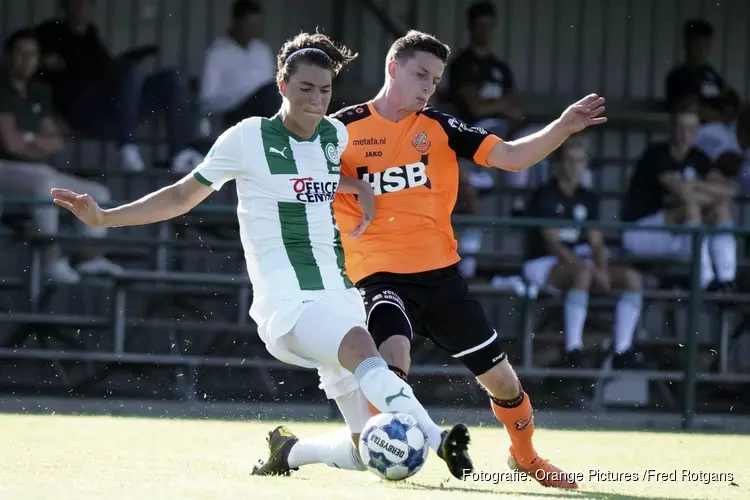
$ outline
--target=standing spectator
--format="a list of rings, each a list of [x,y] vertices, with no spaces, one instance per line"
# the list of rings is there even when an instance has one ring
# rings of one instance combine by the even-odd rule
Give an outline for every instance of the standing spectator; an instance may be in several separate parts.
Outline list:
[[[281,106],[281,97],[276,86],[274,54],[268,44],[262,39],[263,25],[263,13],[259,2],[251,0],[236,0],[232,10],[232,22],[227,34],[217,37],[207,51],[202,78],[200,99],[203,114],[215,113],[222,116],[224,126],[228,127],[248,117],[255,116],[272,117]]]
[[[190,107],[186,81],[175,71],[163,71],[150,75],[141,83],[136,74],[134,61],[157,49],[134,51],[118,59],[113,58],[101,40],[96,26],[91,22],[91,0],[60,0],[65,18],[48,21],[39,26],[37,31],[43,54],[42,65],[43,75],[52,88],[54,102],[68,123],[77,131],[98,136],[103,123],[115,123],[123,167],[131,171],[143,171],[145,165],[135,141],[135,136],[139,123],[158,110],[164,111],[167,119],[168,137],[173,171],[186,172],[203,159],[201,155],[189,146],[192,129],[188,115]]]
[[[690,226],[708,225],[729,228],[733,226],[732,203],[738,188],[727,173],[738,172],[742,159],[736,154],[723,154],[715,164],[708,157],[693,146],[699,125],[697,110],[688,107],[679,109],[671,115],[670,141],[654,143],[648,147],[638,162],[631,178],[624,205],[623,219],[644,227],[658,227],[674,224],[684,224]],[[736,239],[732,233],[720,233],[705,238],[700,257],[702,286],[711,290],[732,290],[736,274]],[[635,229],[623,232],[623,245],[626,250],[637,255],[690,260],[692,253],[691,235],[671,232]]]
[[[683,37],[685,61],[671,70],[666,80],[666,97],[669,110],[673,111],[682,105],[691,104],[700,104],[699,116],[703,122],[719,121],[722,119],[722,97],[728,90],[726,83],[719,73],[708,61],[713,39],[714,29],[708,22],[700,19],[689,20],[684,26]]]
[[[615,311],[613,368],[636,368],[639,364],[632,348],[632,342],[642,307],[642,277],[635,269],[609,264],[609,254],[601,231],[574,227],[529,229],[526,260],[523,266],[524,277],[530,284],[554,291],[565,291],[564,313],[565,365],[573,367],[584,367],[583,348],[583,331],[586,318],[590,289],[608,293],[616,292],[620,294]],[[556,151],[555,174],[549,183],[537,189],[531,198],[527,214],[533,218],[564,219],[579,222],[599,219],[599,196],[579,183],[587,164],[586,146],[580,137],[572,137]]]
[[[63,185],[79,192],[88,193],[106,201],[110,199],[110,191],[101,184],[64,174],[45,163],[63,148],[63,137],[53,115],[49,90],[45,85],[32,80],[38,69],[39,49],[34,30],[15,31],[6,41],[7,73],[3,73],[0,82],[0,179],[0,195],[11,197],[22,197],[48,199],[51,188]],[[43,260],[44,269],[48,279],[61,284],[73,284],[80,281],[80,274],[113,274],[121,272],[121,268],[94,252],[74,271],[67,259],[61,256],[57,247],[51,245],[45,252]],[[54,205],[39,205],[32,208],[34,230],[43,235],[55,236],[58,232],[60,211]],[[82,224],[81,229],[90,237],[105,237],[106,228],[91,228]]]

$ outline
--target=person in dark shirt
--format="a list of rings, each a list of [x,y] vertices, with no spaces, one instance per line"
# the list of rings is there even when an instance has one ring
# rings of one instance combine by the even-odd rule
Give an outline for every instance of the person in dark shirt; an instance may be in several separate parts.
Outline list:
[[[448,67],[449,96],[456,109],[456,116],[468,123],[481,127],[498,136],[511,140],[511,131],[517,131],[525,114],[511,68],[492,52],[492,36],[497,17],[493,2],[480,1],[469,6],[466,18],[470,41],[469,46],[459,53]],[[496,173],[472,165],[465,168],[468,182],[481,195],[490,192],[495,184]],[[458,239],[461,252],[477,252],[481,248],[483,236],[482,231],[476,228],[466,228],[460,232]],[[529,171],[504,173],[511,187],[526,187],[529,181]],[[474,278],[476,262],[470,255],[461,264],[461,271],[465,278]],[[523,205],[523,197],[518,197],[515,205],[521,209]]]
[[[729,90],[725,81],[708,60],[714,33],[713,27],[707,22],[699,19],[687,21],[684,27],[683,34],[685,61],[671,70],[666,79],[666,93],[667,105],[670,111],[674,111],[679,107],[686,104],[695,103],[700,104],[700,116],[703,122],[719,121],[723,119]]]
[[[103,124],[115,122],[117,142],[120,148],[123,166],[130,171],[141,171],[146,167],[134,140],[139,123],[157,111],[164,111],[167,119],[168,137],[173,169],[179,172],[189,171],[203,157],[190,146],[191,125],[187,115],[190,106],[186,81],[174,71],[165,71],[150,75],[141,83],[135,75],[135,62],[156,49],[129,52],[130,57],[113,58],[101,40],[97,28],[90,20],[91,0],[60,0],[65,18],[49,20],[38,26],[37,32],[42,50],[42,74],[53,90],[54,102],[68,123],[78,131],[98,136]]]
[[[47,163],[64,148],[63,137],[55,116],[48,86],[32,79],[38,69],[39,49],[34,30],[28,29],[15,32],[6,40],[7,72],[0,74],[0,180],[0,196],[45,199],[49,196],[51,188],[60,185],[99,197],[106,202],[110,199],[110,192],[105,185],[63,173]],[[80,282],[80,274],[115,274],[123,271],[120,267],[106,259],[94,248],[89,257],[74,270],[54,245],[49,245],[43,255],[42,263],[47,279],[59,284],[74,284]],[[32,229],[43,235],[55,236],[59,229],[59,211],[54,205],[40,205],[31,207]],[[82,226],[81,230],[88,236],[100,238],[106,235],[106,229]]]
[[[492,2],[478,2],[471,5],[467,12],[467,20],[470,39],[470,45],[456,56],[449,68],[449,91],[457,109],[457,115],[468,123],[477,124],[482,120],[486,120],[481,127],[495,129],[502,125],[506,130],[495,130],[503,137],[507,137],[509,126],[513,121],[520,121],[524,115],[524,110],[516,87],[513,73],[510,67],[493,53],[491,48],[492,34],[496,20],[496,11]]]
[[[565,365],[579,367],[586,365],[582,354],[584,325],[586,318],[590,289],[606,293],[620,293],[615,312],[613,368],[636,368],[640,365],[632,347],[632,341],[642,308],[642,277],[635,269],[609,264],[609,253],[600,230],[577,228],[575,222],[599,219],[599,197],[592,191],[580,185],[580,177],[587,165],[586,147],[581,138],[573,136],[555,152],[554,178],[534,192],[527,209],[527,216],[535,218],[572,220],[571,227],[532,229],[527,233],[526,259],[523,265],[523,275],[529,284],[555,292],[566,291],[564,307]]]
[[[670,136],[668,142],[657,142],[650,145],[636,164],[623,205],[622,220],[641,226],[658,227],[675,224],[732,226],[732,202],[738,190],[737,182],[729,173],[738,171],[742,159],[738,154],[730,152],[722,156],[714,163],[704,154],[693,147],[699,124],[698,110],[684,106],[671,115]],[[711,290],[732,290],[736,274],[736,240],[733,234],[721,233],[705,238],[701,254],[701,284]],[[667,231],[641,230],[626,230],[623,235],[623,248],[634,255],[679,258],[687,261],[691,259],[691,235]]]

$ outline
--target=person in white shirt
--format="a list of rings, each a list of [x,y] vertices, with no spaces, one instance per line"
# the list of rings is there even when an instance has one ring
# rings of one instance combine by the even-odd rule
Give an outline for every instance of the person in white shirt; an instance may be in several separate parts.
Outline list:
[[[231,126],[246,118],[253,116],[270,117],[276,113],[281,104],[281,98],[275,83],[274,55],[269,45],[261,39],[263,24],[263,13],[260,4],[253,0],[235,0],[232,11],[232,23],[227,33],[218,37],[209,48],[206,55],[201,83],[200,100],[202,110],[205,115],[212,114],[221,115],[224,126]]]

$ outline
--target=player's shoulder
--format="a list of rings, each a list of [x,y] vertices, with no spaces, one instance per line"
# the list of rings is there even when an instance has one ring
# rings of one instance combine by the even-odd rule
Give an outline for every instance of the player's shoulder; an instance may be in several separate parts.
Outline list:
[[[471,133],[483,135],[489,135],[488,131],[481,127],[472,126],[468,124],[463,120],[455,116],[439,110],[431,106],[427,106],[418,112],[418,116],[437,122],[444,130],[449,135],[460,133]]]
[[[343,122],[339,119],[331,115],[332,116],[323,116],[322,123],[329,126],[333,126],[338,131],[343,130],[345,133],[345,126]]]
[[[340,120],[334,117],[330,116],[324,116],[322,122],[325,125],[334,129],[339,140],[348,140],[348,132],[344,123]]]
[[[371,116],[371,112],[367,103],[361,103],[343,108],[328,117],[340,121],[345,127],[353,123],[361,121]]]
[[[261,127],[265,126],[270,125],[271,121],[270,119],[262,117],[255,116],[243,119],[228,128],[227,130],[245,131],[249,131],[254,130],[260,131]]]

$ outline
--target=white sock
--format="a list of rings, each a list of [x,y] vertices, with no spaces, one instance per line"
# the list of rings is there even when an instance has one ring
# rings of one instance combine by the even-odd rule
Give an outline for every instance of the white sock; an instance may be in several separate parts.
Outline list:
[[[642,294],[637,292],[623,292],[616,305],[615,314],[614,347],[615,353],[621,354],[627,351],[631,348],[635,330],[641,312],[642,304]]]
[[[715,275],[708,243],[711,239],[711,237],[707,237],[702,240],[700,263],[700,270],[701,274],[700,279],[702,288],[705,288],[711,284],[715,277]],[[690,222],[686,222],[685,225],[691,227],[695,227],[701,224],[700,223]],[[691,249],[690,254],[692,259],[692,242],[687,242]]]
[[[291,449],[288,459],[288,463],[291,469],[310,464],[325,464],[331,467],[347,470],[362,471],[367,470],[360,458],[358,451],[354,446],[349,429],[347,428],[332,433],[299,440]]]
[[[442,430],[432,420],[425,409],[416,399],[410,386],[390,370],[384,360],[379,357],[371,357],[363,361],[356,369],[354,374],[358,381],[362,392],[371,404],[381,412],[402,412],[413,416],[426,434],[429,446],[435,451],[440,447]]]
[[[708,237],[708,243],[710,254],[718,281],[723,282],[730,282],[735,280],[737,267],[737,243],[735,235],[731,233],[719,233]],[[719,223],[717,227],[725,227],[730,228],[735,225],[731,222]]]
[[[570,352],[574,350],[583,348],[583,330],[587,314],[589,294],[587,290],[574,289],[570,289],[566,295],[564,306],[564,323],[565,351]]]

